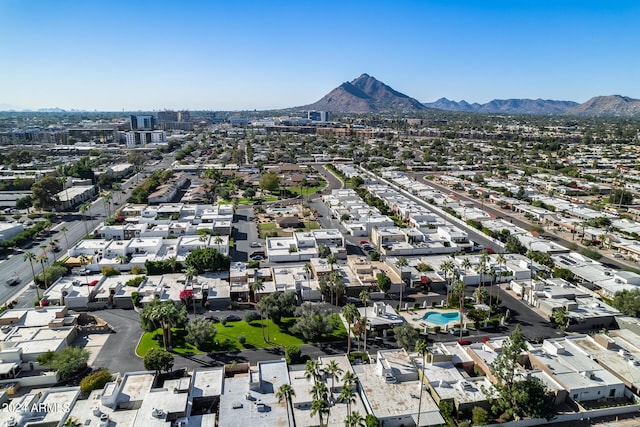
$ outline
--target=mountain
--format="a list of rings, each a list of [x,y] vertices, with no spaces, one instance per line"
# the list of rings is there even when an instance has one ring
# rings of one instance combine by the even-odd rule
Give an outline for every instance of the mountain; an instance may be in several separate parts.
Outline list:
[[[563,113],[569,109],[579,104],[571,101],[564,101],[546,100],[538,99],[534,100],[530,99],[509,99],[503,100],[495,99],[487,103],[483,104],[474,103],[470,104],[464,100],[459,102],[449,100],[446,98],[441,98],[434,102],[422,104],[427,107],[451,111],[488,113],[523,114],[556,114]]]
[[[395,90],[368,74],[364,74],[350,82],[345,82],[314,103],[296,109],[359,113],[370,113],[388,111],[417,111],[427,108],[417,100]]]
[[[590,99],[584,103],[577,106],[566,111],[566,114],[592,116],[640,116],[640,100],[618,95],[612,95],[610,96],[598,96]]]

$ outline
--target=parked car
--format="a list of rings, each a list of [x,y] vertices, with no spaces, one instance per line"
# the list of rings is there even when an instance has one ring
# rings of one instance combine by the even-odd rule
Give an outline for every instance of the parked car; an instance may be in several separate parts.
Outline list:
[[[261,255],[252,255],[250,258],[250,260],[256,261],[260,261],[264,259],[265,258]]]
[[[216,323],[220,322],[220,319],[216,316],[213,315],[205,317],[205,319],[210,321],[214,323]]]
[[[225,315],[225,320],[228,321],[241,321],[242,319],[240,316],[231,314],[226,316]]]
[[[262,245],[258,242],[252,242],[250,245],[250,247],[255,248],[257,248],[261,246]]]
[[[455,336],[455,335],[459,336],[460,334],[460,328],[456,327],[449,330],[449,332],[450,334]],[[468,336],[469,335],[469,331],[467,329],[463,329],[462,331],[462,335],[464,336]]]

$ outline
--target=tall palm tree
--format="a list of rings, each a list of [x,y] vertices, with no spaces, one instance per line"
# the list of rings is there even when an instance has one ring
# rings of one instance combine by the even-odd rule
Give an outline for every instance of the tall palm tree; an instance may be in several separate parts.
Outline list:
[[[35,282],[35,275],[36,277],[35,270],[33,264],[33,260],[37,260],[37,256],[33,253],[28,251],[24,253],[23,257],[23,261],[29,261],[33,276],[34,283],[36,286],[37,299],[39,300],[40,299],[39,288],[37,284]]]
[[[165,350],[170,351],[172,348],[172,335],[171,328],[182,320],[184,320],[184,312],[178,309],[178,308],[173,300],[166,300],[168,301],[159,302],[151,308],[148,314],[150,320],[162,328],[163,336],[163,342]]]
[[[293,422],[293,427],[296,427],[295,418],[293,415],[293,409],[292,398],[295,397],[295,392],[291,385],[287,384],[281,385],[276,393],[276,397],[279,403],[283,400],[287,400],[288,411],[291,415],[290,416]]]
[[[468,269],[469,271],[472,267],[471,261],[470,261],[469,257],[466,257],[461,261],[460,266],[464,269],[465,275],[465,276],[468,275]]]
[[[426,361],[426,355],[428,351],[428,344],[425,339],[421,339],[416,342],[415,351],[421,355],[422,361],[421,372],[419,375],[420,384],[419,405],[417,418],[416,422],[416,426],[420,426],[420,421],[422,405],[423,391],[424,386],[423,381],[424,373],[424,369]]]
[[[90,234],[89,233],[88,231],[87,220],[87,212],[89,211],[91,207],[91,203],[90,202],[86,202],[80,206],[79,211],[82,213],[83,217],[83,222],[85,227],[86,235]]]
[[[108,217],[111,216],[111,212],[110,208],[112,199],[113,197],[111,192],[110,191],[106,191],[101,194],[101,195],[107,214]]]
[[[347,413],[350,414],[351,408],[352,403],[356,401],[356,395],[351,385],[347,386],[345,382],[337,399],[341,402],[346,403],[347,407]]]
[[[319,361],[316,359],[309,359],[305,364],[305,377],[308,379],[313,379],[314,383],[317,383],[322,374],[322,370],[321,370]]]
[[[68,230],[66,226],[62,226],[60,229],[64,236],[67,249],[69,249],[69,244],[68,240],[67,235]]]
[[[458,299],[460,320],[460,339],[462,339],[463,329],[462,325],[463,317],[464,302],[465,292],[465,286],[463,281],[459,280],[454,285],[453,295],[458,295]]]
[[[332,271],[334,270],[334,266],[337,262],[335,255],[331,254],[327,256],[327,263],[329,263]]]
[[[341,311],[342,315],[348,324],[347,329],[347,345],[348,343],[347,354],[351,353],[350,352],[351,346],[351,326],[360,316],[359,312],[353,303],[348,303],[343,307]]]
[[[489,304],[490,308],[492,306],[493,292],[497,276],[497,273],[494,267],[490,267],[488,271],[488,274],[491,279],[491,291],[489,295]]]
[[[48,258],[44,252],[36,258],[36,261],[40,263],[42,268],[43,279],[44,281],[45,289],[49,288],[48,287],[47,279],[45,271],[45,264],[48,260]]]
[[[311,270],[311,264],[308,262],[307,261],[304,265],[304,267],[305,275],[308,281],[308,287],[310,287],[310,280],[312,268]]]
[[[364,352],[366,352],[367,346],[367,319],[366,313],[367,307],[366,302],[368,301],[369,297],[370,296],[368,291],[366,290],[362,290],[359,294],[359,296],[365,308],[364,325],[365,325],[364,332]]]
[[[81,254],[78,259],[83,267],[85,267],[85,273],[84,271],[85,276],[85,280],[88,287],[88,277],[86,267],[86,265],[88,265],[89,261],[88,257],[85,254]]]
[[[408,262],[405,256],[399,256],[396,261],[395,264],[399,271],[401,277],[402,269],[403,267],[408,265]],[[404,282],[402,282],[400,290],[400,298],[399,305],[401,311],[402,309],[402,300],[403,296]]]
[[[455,268],[454,264],[451,260],[447,260],[442,262],[439,267],[442,270],[446,284],[447,294],[447,299],[446,297],[447,303],[449,299],[450,285],[449,275],[452,273]]]
[[[355,412],[348,414],[345,420],[345,426],[348,427],[362,427],[366,426],[365,419],[359,412],[355,411]]]
[[[498,265],[506,268],[507,263],[505,255],[503,253],[499,253],[497,257],[496,261]],[[496,303],[498,303],[500,299],[500,286],[498,283],[498,291],[496,299]],[[502,268],[501,270],[501,278],[502,276]]]
[[[177,257],[175,256],[170,256],[167,261],[172,271],[172,273],[174,273],[176,272],[177,264],[178,264]]]
[[[343,371],[339,366],[335,360],[331,360],[324,369],[324,373],[325,372],[331,376],[331,387],[330,391],[332,396],[333,396],[334,386],[334,381],[337,377],[339,381],[339,375],[343,373]]]
[[[319,422],[320,427],[324,427],[323,418],[323,413],[329,415],[329,402],[325,400],[317,399],[312,400],[310,415],[313,417],[317,414],[319,417],[320,424]]]
[[[191,296],[193,308],[194,316],[196,315],[196,305],[195,280],[193,280],[197,277],[198,271],[193,265],[189,265],[186,269],[185,274],[185,285],[189,284],[191,286],[192,292]]]

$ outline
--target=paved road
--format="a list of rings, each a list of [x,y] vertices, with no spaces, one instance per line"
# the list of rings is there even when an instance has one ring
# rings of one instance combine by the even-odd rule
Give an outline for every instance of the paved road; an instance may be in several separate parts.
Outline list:
[[[63,221],[52,228],[52,236],[41,242],[34,241],[34,246],[30,249],[17,251],[8,259],[0,262],[0,305],[17,299],[19,308],[32,307],[37,297],[35,288],[33,284],[33,274],[30,264],[23,259],[24,252],[29,251],[39,256],[43,251],[37,246],[48,244],[51,239],[56,239],[61,252],[55,253],[48,251],[44,252],[50,263],[66,254],[67,250],[83,238],[104,220],[107,215],[107,209],[102,198],[98,197],[91,205],[88,211],[83,215],[77,212],[70,212],[62,213]],[[167,169],[172,161],[173,156],[166,156],[158,165],[145,167],[141,173],[134,175],[122,183],[122,192],[118,192],[112,201],[111,211],[118,205],[122,204],[129,196],[135,184],[139,182],[140,178],[156,169]],[[20,276],[20,282],[18,286],[10,287],[5,284],[6,279],[14,274]],[[36,274],[40,274],[43,266],[34,262],[33,266]],[[65,233],[59,231],[64,227],[68,228]]]
[[[99,353],[94,363],[95,368],[101,367],[107,369],[111,372],[131,372],[144,370],[142,359],[135,355],[135,349],[142,334],[140,327],[139,314],[133,310],[112,309],[93,312],[91,314],[106,321],[111,326],[114,331],[109,337],[102,349]]]

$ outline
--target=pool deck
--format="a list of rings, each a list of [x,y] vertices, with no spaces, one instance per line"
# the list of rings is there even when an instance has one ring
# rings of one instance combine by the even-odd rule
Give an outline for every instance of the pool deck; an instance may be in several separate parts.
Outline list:
[[[444,330],[454,327],[455,324],[460,323],[459,319],[448,322],[446,325],[440,325],[421,319],[428,312],[451,313],[459,313],[459,311],[455,309],[442,309],[429,307],[409,312],[403,311],[399,313],[405,320],[409,324],[416,328],[424,329],[426,327],[432,328],[439,326]],[[463,313],[463,325],[469,321]]]

